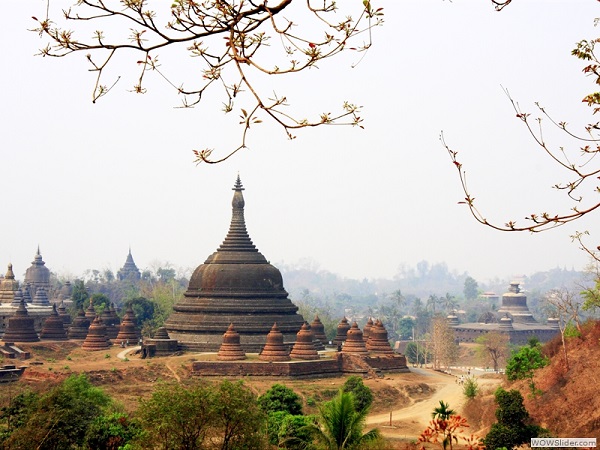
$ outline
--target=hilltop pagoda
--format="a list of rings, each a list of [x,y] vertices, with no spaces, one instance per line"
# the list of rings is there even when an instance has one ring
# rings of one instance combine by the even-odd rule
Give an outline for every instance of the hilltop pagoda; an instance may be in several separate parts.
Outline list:
[[[303,317],[297,313],[298,309],[290,300],[284,288],[280,271],[268,262],[251,241],[247,231],[244,216],[245,201],[242,193],[244,189],[238,176],[233,188],[232,217],[229,231],[220,247],[201,265],[194,271],[183,299],[174,306],[174,311],[165,324],[171,338],[177,339],[183,349],[217,352],[221,346],[222,338],[232,322],[240,336],[240,345],[245,352],[257,354],[266,343],[266,337],[275,321],[288,344],[295,342],[296,335],[304,323]]]

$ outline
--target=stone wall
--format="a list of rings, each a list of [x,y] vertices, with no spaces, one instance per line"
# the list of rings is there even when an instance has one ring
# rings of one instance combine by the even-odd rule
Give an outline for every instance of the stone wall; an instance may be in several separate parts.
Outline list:
[[[499,332],[509,335],[510,343],[517,345],[522,345],[526,344],[530,338],[535,337],[542,343],[549,341],[559,332],[557,329],[549,329],[536,328],[521,330],[500,331],[496,329],[481,329],[463,328],[459,326],[454,328],[456,336],[458,342],[462,342],[473,343],[479,337],[491,332]]]
[[[254,376],[301,378],[336,376],[341,373],[340,366],[340,358],[333,359],[308,361],[274,362],[250,361],[197,361],[192,364],[192,370],[195,375],[208,376],[229,376],[233,377]]]
[[[374,375],[381,372],[409,372],[406,362],[406,358],[402,355],[397,354],[391,355],[363,355],[338,352],[334,354],[333,358],[310,361],[289,361],[283,362],[245,361],[197,361],[192,363],[192,371],[195,375],[208,376],[228,376],[232,377],[255,376],[298,378],[337,376],[344,374],[369,374]]]

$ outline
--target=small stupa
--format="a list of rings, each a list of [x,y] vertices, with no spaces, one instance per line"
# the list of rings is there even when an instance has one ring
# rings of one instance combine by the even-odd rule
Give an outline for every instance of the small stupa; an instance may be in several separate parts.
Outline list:
[[[345,341],[347,337],[347,332],[351,327],[346,317],[344,316],[338,325],[336,335],[332,343],[337,346],[341,346]]]
[[[354,321],[350,329],[347,333],[347,338],[343,347],[342,350],[343,353],[355,353],[364,354],[368,353],[365,343],[363,339],[363,333],[358,326],[357,322]]]
[[[305,322],[297,334],[296,341],[290,353],[290,357],[293,359],[312,360],[318,360],[320,357],[314,345],[314,336],[307,323]]]
[[[166,327],[159,327],[155,333],[153,339],[168,340],[170,339]]]
[[[109,349],[111,345],[106,333],[106,327],[102,322],[99,316],[96,317],[90,326],[88,333],[82,345],[82,349],[88,351],[96,351]]]
[[[40,340],[35,330],[33,318],[29,316],[23,299],[20,295],[20,291],[18,291],[21,298],[19,306],[12,317],[9,318],[8,322],[8,326],[2,338],[3,342],[36,342]]]
[[[179,344],[177,340],[170,337],[166,328],[167,327],[159,327],[152,338],[145,338],[142,344],[142,355],[151,356],[169,356],[179,351]]]
[[[266,343],[259,355],[259,359],[265,361],[288,361],[291,359],[288,346],[284,345],[284,337],[275,322],[266,338]]]
[[[0,303],[12,303],[14,299],[14,294],[19,288],[19,284],[15,277],[12,264],[9,262],[8,267],[6,274],[0,283]]]
[[[116,339],[119,332],[120,323],[120,319],[116,313],[116,311],[114,307],[114,303],[112,303],[105,308],[100,317],[102,322],[105,326],[107,331],[107,335],[109,339]]]
[[[370,316],[363,330],[363,339],[365,343],[367,342],[372,328],[374,324],[374,323],[371,317]]]
[[[316,339],[318,339],[324,346],[328,344],[328,340],[325,331],[324,326],[320,319],[318,315],[314,315],[316,316],[311,324],[311,329]]]
[[[304,323],[308,326],[307,327],[311,332],[313,340],[313,345],[317,351],[321,351],[325,350],[325,345],[320,341],[322,340],[317,339],[315,335],[311,325],[306,322]]]
[[[28,282],[23,284],[21,287],[21,292],[25,303],[30,305],[33,301],[30,293],[31,291],[31,284],[32,283]]]
[[[54,303],[52,307],[52,312],[50,316],[44,321],[40,337],[41,340],[67,340],[67,333],[64,327],[63,320],[59,315],[56,308]],[[36,293],[36,297],[43,288],[44,287],[40,287]]]
[[[119,344],[125,342],[129,342],[133,344],[137,343],[138,339],[140,338],[140,334],[139,330],[136,325],[136,317],[131,305],[130,304],[127,308],[122,320],[120,324],[118,333],[115,339],[115,343]]]
[[[89,305],[85,312],[85,316],[92,324],[95,319],[97,315],[93,304],[93,300],[90,296],[89,301]]]
[[[63,322],[64,329],[68,329],[72,321],[72,319],[65,306],[64,301],[61,300],[61,301],[57,309],[58,313],[61,318]]]
[[[394,352],[389,343],[388,338],[388,334],[381,320],[377,319],[374,325],[371,329],[370,335],[368,340],[366,344],[367,350],[372,353],[383,354],[393,354]]]
[[[35,294],[32,304],[38,306],[50,306],[50,305],[46,291],[46,290],[43,286],[39,286],[36,291]]]
[[[246,355],[242,348],[240,344],[240,335],[235,331],[233,322],[223,336],[223,341],[220,348],[218,352],[217,359],[224,361],[231,361],[242,360],[246,359]]]
[[[89,319],[85,315],[85,313],[82,307],[80,307],[76,316],[70,326],[68,330],[68,335],[69,339],[78,340],[84,340],[88,333],[91,324]]]

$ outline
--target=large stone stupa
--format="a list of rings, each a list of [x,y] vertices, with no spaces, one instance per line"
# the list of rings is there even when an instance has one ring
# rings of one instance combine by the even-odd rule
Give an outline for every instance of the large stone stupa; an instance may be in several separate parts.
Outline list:
[[[297,313],[298,309],[290,300],[284,288],[280,271],[269,263],[252,242],[247,232],[244,216],[245,201],[242,193],[244,189],[238,176],[233,188],[232,217],[229,231],[222,244],[204,263],[195,269],[183,299],[174,306],[174,311],[165,324],[170,337],[178,340],[182,349],[217,352],[221,345],[223,335],[232,323],[239,334],[241,346],[246,353],[258,353],[265,344],[267,335],[276,321],[287,345],[296,341],[296,335],[304,323],[303,317]]]

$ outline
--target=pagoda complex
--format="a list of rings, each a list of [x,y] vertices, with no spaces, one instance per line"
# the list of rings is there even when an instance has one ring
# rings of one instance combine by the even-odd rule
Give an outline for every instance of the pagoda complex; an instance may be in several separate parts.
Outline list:
[[[238,176],[233,188],[232,217],[229,231],[220,247],[201,265],[196,268],[182,300],[174,306],[174,311],[165,324],[171,338],[178,340],[182,349],[217,352],[220,348],[223,336],[231,323],[240,336],[240,345],[245,352],[258,353],[266,343],[266,337],[275,321],[289,346],[293,344],[304,320],[284,289],[280,271],[269,263],[252,242],[247,231],[244,216],[245,201],[242,193],[244,189]]]

